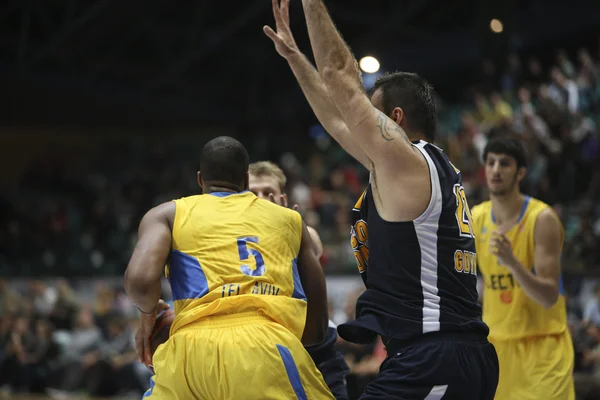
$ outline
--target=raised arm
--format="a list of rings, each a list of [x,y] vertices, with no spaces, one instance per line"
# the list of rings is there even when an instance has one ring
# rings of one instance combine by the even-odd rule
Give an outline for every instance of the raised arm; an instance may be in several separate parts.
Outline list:
[[[328,321],[328,310],[326,286],[324,274],[315,253],[311,237],[305,224],[303,223],[302,239],[298,259],[298,272],[307,301],[307,312],[306,323],[302,339],[303,345],[308,345],[320,343],[324,340],[327,333]]]
[[[375,108],[364,91],[357,62],[346,44],[336,29],[322,0],[302,0],[311,44],[318,69],[332,100],[346,124],[353,140],[364,152],[376,168],[382,166],[384,170],[393,170],[396,175],[400,169],[408,173],[411,166],[421,164],[423,160],[410,143],[404,130],[382,112]]]
[[[272,0],[273,12],[276,24],[276,32],[268,26],[264,26],[263,30],[268,37],[273,40],[277,51],[288,63],[315,115],[326,131],[355,159],[368,168],[370,163],[365,153],[353,140],[344,120],[332,101],[325,85],[317,70],[296,45],[289,23],[289,0],[282,0],[279,6],[277,0]]]
[[[140,223],[138,233],[138,239],[125,274],[125,289],[130,298],[143,313],[151,313],[156,309],[161,293],[161,279],[171,248],[171,226],[169,222],[173,220],[175,213],[175,203],[169,202],[158,206],[148,211]]]

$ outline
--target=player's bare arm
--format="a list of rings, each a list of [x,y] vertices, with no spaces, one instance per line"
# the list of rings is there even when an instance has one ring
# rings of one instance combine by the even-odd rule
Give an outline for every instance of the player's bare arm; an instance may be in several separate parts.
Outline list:
[[[330,98],[327,88],[317,70],[297,46],[290,28],[289,17],[289,0],[272,0],[273,11],[276,25],[276,32],[268,26],[263,26],[264,33],[274,42],[277,52],[286,59],[306,98],[319,121],[328,133],[352,156],[367,168],[369,167],[369,160],[364,152],[352,139],[349,131],[341,115]]]
[[[534,263],[535,275],[531,272],[515,258],[510,242],[505,236],[495,232],[490,243],[492,253],[497,256],[500,261],[510,269],[514,277],[531,299],[548,309],[556,303],[559,293],[560,261],[560,255],[562,247],[562,233],[560,222],[552,210],[548,209],[540,213],[537,218],[534,234],[535,247],[534,252]]]
[[[168,202],[149,210],[141,220],[138,231],[138,239],[125,274],[125,288],[132,301],[144,312],[151,312],[156,306],[160,298],[161,290],[161,279],[171,248],[171,226],[169,221],[173,219],[175,214],[175,202]]]
[[[323,245],[320,236],[317,231],[313,228],[307,225],[307,229],[311,237],[313,243],[313,247],[315,254],[318,260],[322,255],[323,253]]]
[[[152,352],[149,340],[150,334],[153,328],[157,313],[169,307],[160,301],[161,289],[161,278],[171,247],[171,227],[175,212],[175,203],[168,202],[151,209],[142,219],[138,231],[138,239],[125,274],[124,287],[129,297],[137,306],[141,313],[140,327],[136,335],[136,350],[141,362],[147,365],[151,364]]]
[[[304,222],[300,250],[298,257],[298,272],[307,300],[307,312],[306,323],[302,339],[304,346],[320,343],[325,339],[329,320],[326,287],[324,274],[319,262],[315,254],[311,237]]]
[[[425,159],[411,143],[405,131],[396,123],[372,104],[365,92],[361,80],[357,61],[335,27],[322,0],[303,0],[304,11],[307,23],[310,40],[317,66],[333,102],[342,116],[354,141],[364,152],[370,160],[369,166],[372,172],[376,171],[374,182],[376,191],[380,192],[382,199],[396,199],[404,195],[410,186],[412,197],[402,202],[376,199],[378,208],[383,217],[389,220],[414,219],[423,212],[429,199],[430,187],[422,182],[428,182],[428,168]],[[403,110],[396,108],[394,112],[400,114]]]

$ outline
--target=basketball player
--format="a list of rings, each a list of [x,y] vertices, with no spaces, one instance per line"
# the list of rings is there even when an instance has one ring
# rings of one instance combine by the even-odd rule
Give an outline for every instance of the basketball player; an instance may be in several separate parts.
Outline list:
[[[335,323],[330,320],[326,338],[322,343],[306,347],[309,353],[322,374],[328,386],[337,400],[349,399],[346,387],[346,379],[349,369],[341,353],[334,348],[338,337]],[[263,161],[249,164],[249,190],[262,199],[269,199],[284,207],[288,206],[285,190],[287,179],[281,168],[269,161]],[[316,230],[311,227],[306,227],[313,241],[315,255],[319,259],[323,252],[323,246],[319,235]]]
[[[280,6],[273,0],[277,32],[265,26],[264,31],[274,42],[277,50],[289,63],[316,115],[332,136],[352,155],[370,170],[370,184],[355,206],[355,218],[351,240],[366,290],[357,301],[356,320],[338,326],[338,334],[349,342],[366,343],[381,335],[389,355],[374,381],[368,385],[361,399],[492,399],[497,385],[498,365],[494,347],[487,340],[488,328],[481,318],[481,309],[477,302],[475,248],[469,210],[460,175],[440,149],[427,142],[433,140],[436,128],[436,116],[431,87],[415,73],[396,73],[378,79],[370,98],[364,91],[356,61],[337,31],[321,0],[302,0],[318,74],[314,71],[304,56],[300,55],[289,30],[288,1],[283,0]]]
[[[560,220],[549,206],[538,200],[522,194],[519,189],[519,184],[526,174],[526,154],[520,142],[511,138],[502,137],[491,140],[484,149],[485,175],[491,199],[473,208],[473,215],[479,270],[484,277],[483,318],[490,328],[490,339],[497,349],[500,365],[500,379],[495,399],[543,400],[547,399],[566,400],[575,400],[572,376],[574,364],[574,351],[567,325],[566,307],[560,275],[560,258],[563,240],[563,230]]]
[[[319,344],[325,339],[328,318],[325,281],[322,269],[314,254],[312,241],[299,213],[259,199],[248,190],[248,154],[242,144],[230,137],[219,137],[207,143],[202,150],[198,180],[204,194],[184,198],[159,205],[146,214],[140,224],[138,241],[125,275],[126,291],[143,314],[137,342],[138,354],[147,365],[152,363],[155,374],[146,397],[161,399],[233,399],[334,398],[303,345]],[[165,263],[174,298],[175,317],[168,340],[151,355],[149,342],[160,294],[160,280]]]

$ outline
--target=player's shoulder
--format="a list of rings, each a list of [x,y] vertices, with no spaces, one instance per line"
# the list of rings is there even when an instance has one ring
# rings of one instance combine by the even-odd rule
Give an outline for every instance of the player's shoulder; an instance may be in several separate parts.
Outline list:
[[[526,208],[525,212],[527,221],[531,221],[532,224],[537,225],[537,222],[541,220],[544,221],[551,222],[551,220],[556,220],[561,221],[553,207],[542,201],[533,197],[527,196],[525,200],[526,204]]]
[[[279,205],[272,202],[268,200],[261,199],[256,196],[255,203],[260,212],[271,217],[281,219],[291,219],[295,221],[302,221],[300,214],[296,211]]]
[[[536,200],[534,216],[534,224],[537,229],[556,229],[563,230],[562,223],[559,216],[553,207],[541,201],[534,199]]]
[[[528,196],[526,196],[525,201],[527,203],[527,207],[528,211],[532,211],[538,213],[546,212],[546,210],[550,210],[550,212],[553,211],[552,207],[546,203],[534,197]]]

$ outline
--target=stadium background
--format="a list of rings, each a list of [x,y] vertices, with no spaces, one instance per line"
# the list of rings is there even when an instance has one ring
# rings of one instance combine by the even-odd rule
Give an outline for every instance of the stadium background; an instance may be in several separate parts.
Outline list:
[[[289,177],[288,193],[299,206],[307,222],[321,233],[326,249],[321,261],[327,274],[332,318],[337,324],[350,317],[361,286],[348,240],[350,207],[366,183],[366,172],[327,137],[312,114],[284,60],[279,58],[260,28],[273,21],[268,0],[229,3],[202,1],[198,2],[72,0],[68,1],[14,0],[0,4],[0,294],[0,388],[6,398],[35,398],[17,392],[47,390],[56,399],[75,394],[134,396],[147,384],[146,371],[131,358],[131,340],[137,313],[122,291],[121,278],[135,241],[137,224],[145,211],[160,202],[198,192],[195,177],[200,149],[208,139],[226,133],[245,143],[253,161],[267,159],[280,163]],[[527,146],[530,167],[524,190],[555,206],[567,231],[562,268],[568,295],[569,320],[576,348],[576,379],[579,398],[600,398],[600,295],[593,294],[600,272],[600,124],[600,3],[592,1],[431,1],[377,0],[369,1],[327,1],[334,20],[357,57],[372,56],[380,61],[380,71],[362,76],[367,87],[384,71],[403,70],[419,72],[437,88],[439,116],[438,143],[462,172],[471,207],[486,198],[480,155],[487,138],[512,132],[521,135]],[[340,343],[352,368],[349,385],[353,397],[378,369],[384,353],[380,343],[365,347]],[[292,27],[301,50],[310,50],[298,0],[292,2]],[[12,350],[15,339],[24,344],[25,356],[16,358]],[[580,322],[588,312],[593,326],[585,331]]]

